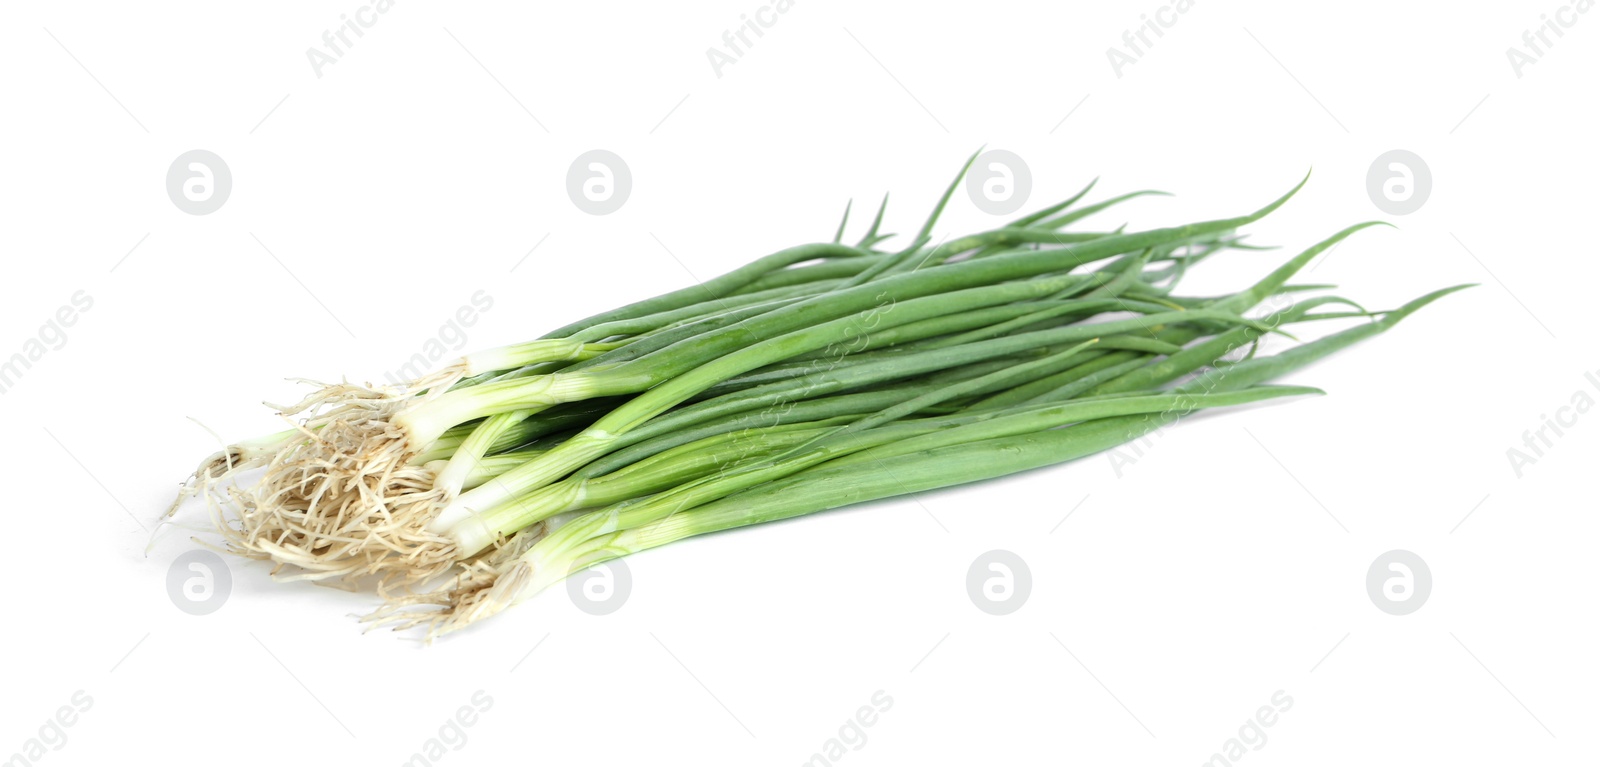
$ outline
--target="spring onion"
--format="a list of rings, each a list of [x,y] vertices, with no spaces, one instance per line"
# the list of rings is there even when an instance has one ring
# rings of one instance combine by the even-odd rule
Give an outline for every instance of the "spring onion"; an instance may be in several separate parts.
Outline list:
[[[788,247],[707,282],[592,316],[535,339],[469,354],[437,372],[399,386],[320,385],[301,402],[279,409],[295,428],[233,444],[206,460],[180,489],[179,500],[202,495],[229,551],[273,562],[277,579],[341,580],[374,587],[388,602],[367,620],[442,635],[499,612],[591,564],[690,537],[856,503],[1031,470],[1114,447],[1194,411],[1320,393],[1268,382],[1379,332],[1453,289],[1437,291],[1390,312],[1376,312],[1289,280],[1313,258],[1373,223],[1351,226],[1306,249],[1238,293],[1196,297],[1175,293],[1187,271],[1227,250],[1252,250],[1237,232],[1283,206],[1306,182],[1248,215],[1140,231],[1074,231],[1067,227],[1150,191],[1078,206],[1090,190],[998,228],[930,244],[933,228],[960,181],[959,174],[905,247],[885,251],[881,229],[887,198],[860,241],[844,244],[849,208],[832,241]],[[1368,321],[1273,355],[1256,354],[1260,341],[1291,326],[1350,318]],[[1285,306],[1252,318],[1267,301]]]

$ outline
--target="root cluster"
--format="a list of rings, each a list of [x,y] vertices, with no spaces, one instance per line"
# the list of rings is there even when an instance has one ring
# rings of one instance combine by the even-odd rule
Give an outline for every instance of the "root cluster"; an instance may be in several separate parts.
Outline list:
[[[399,632],[420,627],[425,630],[425,640],[430,642],[437,637],[465,628],[471,624],[494,615],[513,605],[533,586],[534,567],[518,559],[547,533],[547,525],[541,522],[521,531],[499,546],[472,560],[459,563],[459,570],[447,585],[424,593],[388,596],[386,605],[361,618],[370,628],[387,627]]]
[[[324,383],[299,403],[278,409],[298,430],[300,439],[290,439],[269,456],[235,462],[244,457],[233,448],[204,462],[179,496],[205,494],[226,548],[243,556],[274,561],[273,576],[281,580],[343,580],[351,584],[375,579],[379,594],[420,584],[446,573],[455,562],[454,544],[446,537],[427,531],[427,525],[446,500],[434,486],[434,473],[411,461],[418,449],[395,423],[395,416],[417,402],[444,391],[462,375],[458,368],[449,368],[403,389]],[[265,466],[262,477],[246,488],[221,484],[241,472]]]

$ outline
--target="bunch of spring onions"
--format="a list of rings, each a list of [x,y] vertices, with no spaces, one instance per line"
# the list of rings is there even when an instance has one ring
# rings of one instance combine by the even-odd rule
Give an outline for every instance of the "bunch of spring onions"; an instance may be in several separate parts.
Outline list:
[[[1455,287],[1381,313],[1289,282],[1312,258],[1369,224],[1354,225],[1312,246],[1236,294],[1195,297],[1175,292],[1187,269],[1222,251],[1248,249],[1237,231],[1282,206],[1300,187],[1249,215],[1144,231],[1077,231],[1074,223],[1144,192],[1079,206],[1089,187],[1071,199],[994,229],[930,245],[936,220],[961,180],[957,176],[921,229],[901,249],[883,249],[882,209],[856,244],[844,244],[849,211],[832,241],[784,249],[705,283],[595,315],[530,341],[472,354],[403,387],[323,385],[297,405],[280,409],[292,429],[230,446],[202,464],[179,494],[205,497],[226,550],[274,562],[280,580],[333,579],[374,587],[387,602],[366,620],[399,628],[423,626],[430,638],[491,616],[592,564],[701,534],[802,515],[851,504],[996,477],[1075,459],[1139,438],[1194,411],[1318,393],[1315,389],[1266,383],[1383,330]],[[1294,324],[1359,317],[1357,325],[1271,356],[1256,354],[1257,342]]]

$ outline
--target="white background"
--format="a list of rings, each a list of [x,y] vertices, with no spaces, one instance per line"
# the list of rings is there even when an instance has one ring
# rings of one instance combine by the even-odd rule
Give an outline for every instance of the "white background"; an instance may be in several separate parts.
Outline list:
[[[1600,362],[1593,344],[1594,84],[1600,13],[1588,13],[1518,79],[1505,54],[1560,3],[1349,2],[1336,7],[1201,0],[1119,78],[1105,55],[1162,2],[988,3],[963,9],[800,0],[719,79],[705,53],[763,2],[434,5],[401,0],[319,79],[305,54],[361,2],[333,3],[6,4],[0,29],[0,179],[0,355],[14,354],[79,289],[94,306],[0,401],[10,471],[1,756],[9,758],[80,689],[94,702],[42,763],[405,762],[479,689],[495,701],[445,764],[512,756],[549,762],[803,764],[879,689],[895,703],[839,763],[1203,764],[1279,689],[1294,700],[1247,764],[1576,763],[1595,754],[1594,468],[1600,416],[1584,416],[1518,479],[1505,454],[1581,389]],[[1364,189],[1368,165],[1391,148],[1417,152],[1433,170],[1432,198],[1395,230],[1363,231],[1308,274],[1377,309],[1456,282],[1483,283],[1421,312],[1391,333],[1291,377],[1331,395],[1195,419],[1173,430],[1119,477],[1105,456],[1001,481],[684,543],[630,558],[634,593],[617,614],[586,616],[559,590],[435,647],[357,629],[370,597],[268,580],[261,564],[234,561],[230,601],[204,618],[179,612],[166,594],[167,566],[193,543],[173,533],[144,555],[147,533],[178,480],[217,445],[188,415],[233,440],[278,428],[262,401],[291,400],[302,390],[283,377],[377,379],[407,360],[480,288],[495,304],[469,332],[471,348],[522,340],[586,314],[709,277],[779,247],[830,237],[847,198],[866,208],[890,191],[893,230],[913,230],[962,160],[979,145],[1016,151],[1033,169],[1032,209],[1103,177],[1096,197],[1147,187],[1174,191],[1095,219],[1096,227],[1163,225],[1251,211],[1315,169],[1304,193],[1252,232],[1256,241],[1296,248],[1379,213]],[[633,194],[617,214],[590,217],[566,198],[566,166],[594,147],[616,152],[632,167]],[[1017,552],[1033,571],[1031,601],[1007,618],[979,613],[965,593],[967,565],[995,548]],[[1368,564],[1391,548],[1417,552],[1434,574],[1429,602],[1405,618],[1379,612],[1364,591]],[[215,151],[233,171],[232,197],[212,215],[188,216],[166,197],[164,174],[182,151]],[[1241,287],[1293,252],[1230,253],[1191,275],[1194,294]],[[958,195],[939,232],[962,233],[1001,223]]]

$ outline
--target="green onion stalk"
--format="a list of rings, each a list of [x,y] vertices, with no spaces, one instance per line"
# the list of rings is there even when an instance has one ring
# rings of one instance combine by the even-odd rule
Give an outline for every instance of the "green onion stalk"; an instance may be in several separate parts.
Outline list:
[[[754,463],[636,501],[619,503],[574,517],[549,535],[513,541],[494,556],[468,567],[449,587],[427,594],[397,598],[365,620],[402,628],[425,625],[430,639],[460,629],[528,599],[579,569],[685,538],[814,513],[848,505],[994,478],[1074,460],[1131,442],[1197,411],[1322,392],[1309,387],[1263,385],[1350,345],[1383,332],[1427,304],[1465,285],[1433,292],[1364,324],[1273,355],[1213,368],[1167,392],[1125,396],[1109,395],[1031,406],[979,410],[964,417],[827,429],[823,436]]]

